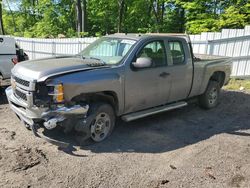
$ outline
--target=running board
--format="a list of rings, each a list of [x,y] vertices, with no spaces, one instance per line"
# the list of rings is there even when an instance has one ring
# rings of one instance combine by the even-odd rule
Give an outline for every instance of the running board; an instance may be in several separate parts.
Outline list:
[[[186,106],[187,106],[187,102],[177,102],[177,103],[166,105],[145,110],[133,113],[132,113],[122,116],[122,120],[126,121],[127,122],[142,118],[148,116],[163,112],[164,112],[179,108]]]

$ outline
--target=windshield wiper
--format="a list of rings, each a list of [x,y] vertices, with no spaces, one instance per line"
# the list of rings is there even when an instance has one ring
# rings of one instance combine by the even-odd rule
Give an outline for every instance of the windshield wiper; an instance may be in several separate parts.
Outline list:
[[[87,65],[90,66],[103,66],[108,64],[106,62],[99,58],[93,57],[88,57],[82,56],[82,59],[84,59],[97,60],[99,62],[88,62]]]
[[[92,59],[97,60],[104,64],[108,64],[106,62],[99,58],[91,57],[89,58]]]

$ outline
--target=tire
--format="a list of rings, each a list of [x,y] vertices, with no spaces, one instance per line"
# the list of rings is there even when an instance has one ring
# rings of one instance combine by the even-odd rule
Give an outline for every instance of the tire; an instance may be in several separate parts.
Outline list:
[[[78,137],[77,135],[77,140],[81,146],[91,145],[93,143],[97,142],[101,142],[103,141],[111,135],[115,126],[115,122],[116,118],[114,110],[112,106],[106,103],[96,103],[91,105],[90,106],[89,110],[87,115],[92,117],[92,121],[87,129],[88,132],[87,135],[90,135],[86,137],[86,134],[82,135],[79,131]]]
[[[199,103],[200,107],[204,108],[205,109],[210,109],[216,107],[218,105],[220,93],[220,86],[218,82],[216,81],[209,81],[207,88],[204,94],[202,94],[199,98]]]

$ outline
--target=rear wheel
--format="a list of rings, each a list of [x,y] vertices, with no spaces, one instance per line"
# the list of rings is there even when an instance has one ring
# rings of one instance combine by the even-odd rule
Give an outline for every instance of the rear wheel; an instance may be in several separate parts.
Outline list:
[[[220,86],[218,82],[216,81],[209,81],[207,88],[204,94],[202,94],[199,98],[199,103],[202,108],[209,109],[216,107],[218,104],[220,92]]]

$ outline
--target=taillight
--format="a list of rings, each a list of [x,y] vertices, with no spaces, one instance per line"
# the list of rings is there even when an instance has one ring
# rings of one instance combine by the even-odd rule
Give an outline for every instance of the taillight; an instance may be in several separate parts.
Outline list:
[[[18,62],[18,58],[16,57],[14,58],[12,58],[12,62],[15,66]]]

